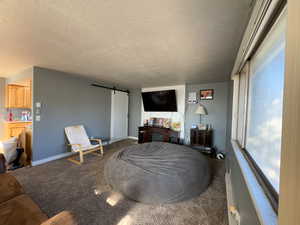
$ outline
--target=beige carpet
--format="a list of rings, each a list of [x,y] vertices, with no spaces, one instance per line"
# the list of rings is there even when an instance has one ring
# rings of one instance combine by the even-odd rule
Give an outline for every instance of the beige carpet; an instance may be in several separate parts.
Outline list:
[[[208,189],[200,196],[191,200],[174,204],[164,205],[150,205],[138,203],[124,198],[117,193],[112,192],[105,182],[103,175],[104,164],[111,154],[121,149],[121,148],[135,143],[131,139],[113,144],[106,148],[105,156],[103,159],[94,155],[87,155],[85,163],[81,166],[75,165],[64,159],[55,161],[42,165],[30,168],[23,168],[13,172],[13,173],[22,184],[27,192],[43,210],[50,217],[63,210],[70,210],[75,214],[80,225],[170,225],[228,225],[227,217],[225,184],[224,179],[224,161],[210,160],[214,173],[212,181]],[[94,190],[96,189],[101,195],[95,195]]]

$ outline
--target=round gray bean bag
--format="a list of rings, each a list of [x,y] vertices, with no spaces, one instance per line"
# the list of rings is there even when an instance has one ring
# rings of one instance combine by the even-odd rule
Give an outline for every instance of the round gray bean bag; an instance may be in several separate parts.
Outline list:
[[[208,161],[202,154],[190,148],[184,146],[160,142],[151,142],[127,147],[116,153],[107,161],[104,172],[106,180],[114,190],[118,191],[129,198],[139,202],[148,203],[171,203],[186,200],[199,195],[207,188],[210,178],[210,173]]]

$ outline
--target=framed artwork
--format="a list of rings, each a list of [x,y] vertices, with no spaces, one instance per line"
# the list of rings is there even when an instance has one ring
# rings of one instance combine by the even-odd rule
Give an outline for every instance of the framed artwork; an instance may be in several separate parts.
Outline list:
[[[195,92],[189,92],[188,99],[188,103],[191,104],[197,104],[197,93]]]
[[[204,90],[200,90],[200,100],[213,100],[214,96],[214,90],[212,89],[206,89]]]

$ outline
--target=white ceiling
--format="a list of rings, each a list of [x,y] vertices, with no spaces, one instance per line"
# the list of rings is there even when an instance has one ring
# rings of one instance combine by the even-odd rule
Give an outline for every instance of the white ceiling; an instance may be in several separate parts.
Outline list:
[[[251,0],[133,0],[127,1],[115,0],[0,0],[0,76],[7,77],[31,66],[39,66],[87,76],[93,79],[127,87],[144,87],[190,83],[211,82],[228,80],[241,39],[245,27],[249,17]]]

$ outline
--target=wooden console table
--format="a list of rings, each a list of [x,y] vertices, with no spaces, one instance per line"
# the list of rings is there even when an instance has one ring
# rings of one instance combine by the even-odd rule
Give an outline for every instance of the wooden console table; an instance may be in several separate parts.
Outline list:
[[[143,127],[139,127],[138,132],[138,143],[152,142],[152,136],[153,134],[157,134],[161,135],[163,139],[162,141],[165,142],[170,142],[179,144],[179,132],[169,129],[170,128],[156,127],[145,126]]]

